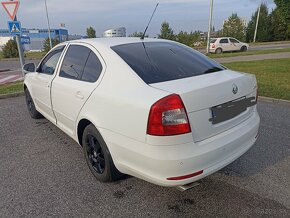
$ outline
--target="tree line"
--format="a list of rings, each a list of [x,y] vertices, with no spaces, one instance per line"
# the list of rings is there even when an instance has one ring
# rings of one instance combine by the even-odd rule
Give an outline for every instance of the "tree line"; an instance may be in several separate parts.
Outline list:
[[[264,3],[261,4],[260,12],[259,23],[257,31],[256,42],[282,41],[286,40],[290,40],[290,0],[274,0],[277,7],[270,12],[266,4]],[[247,23],[243,18],[239,17],[237,13],[233,13],[226,21],[225,19],[222,29],[216,32],[215,32],[213,26],[214,37],[219,37],[228,36],[236,38],[241,41],[251,42],[253,41],[258,13],[258,7],[251,17],[250,21]],[[201,31],[195,31],[190,33],[181,31],[177,34],[174,33],[168,22],[163,22],[161,26],[160,34],[157,36],[160,38],[173,40],[178,41],[187,45],[192,46],[193,43],[202,40]]]

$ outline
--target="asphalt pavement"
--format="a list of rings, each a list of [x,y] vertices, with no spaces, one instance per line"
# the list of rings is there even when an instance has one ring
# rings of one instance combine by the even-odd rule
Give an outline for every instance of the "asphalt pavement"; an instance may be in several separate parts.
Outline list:
[[[259,110],[261,117],[261,123],[260,136],[256,144],[244,155],[232,164],[218,172],[202,180],[199,186],[185,192],[181,192],[174,188],[159,187],[136,178],[129,177],[114,183],[100,183],[93,177],[85,163],[81,147],[56,127],[45,119],[35,120],[30,118],[25,106],[24,97],[0,100],[0,217],[7,217],[147,217],[246,217],[289,217],[290,211],[290,113],[290,104],[284,103],[259,102]]]

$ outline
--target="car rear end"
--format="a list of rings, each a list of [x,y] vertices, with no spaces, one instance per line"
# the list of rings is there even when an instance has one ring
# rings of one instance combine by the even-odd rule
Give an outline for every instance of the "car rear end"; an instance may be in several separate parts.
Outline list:
[[[216,38],[211,38],[210,41],[210,45],[209,49],[210,53],[215,53],[215,52],[218,47],[217,43],[218,45],[218,39]]]
[[[179,44],[166,41],[153,42],[116,46],[112,48],[136,73],[139,77],[151,87],[169,94],[153,104],[148,112],[148,120],[145,143],[139,143],[137,150],[130,155],[134,155],[134,164],[128,166],[127,173],[157,184],[167,186],[173,186],[184,185],[200,179],[224,167],[245,153],[257,140],[260,120],[256,107],[257,101],[257,84],[255,76],[231,71],[189,48]],[[132,62],[131,51],[134,51],[134,61]]]

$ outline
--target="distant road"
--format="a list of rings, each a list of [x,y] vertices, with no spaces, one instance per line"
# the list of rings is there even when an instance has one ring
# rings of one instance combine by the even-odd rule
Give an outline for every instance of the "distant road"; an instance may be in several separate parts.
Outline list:
[[[275,49],[283,49],[290,48],[290,43],[284,43],[282,44],[274,44],[258,45],[250,45],[249,50],[250,51],[266,50]],[[203,53],[206,53],[206,49],[196,49],[199,51]]]
[[[21,70],[21,66],[19,60],[0,60],[0,70],[3,69],[9,69],[14,71],[19,70],[17,71]],[[31,62],[36,64],[37,66],[40,61],[40,59],[34,59],[32,60],[25,60],[25,63],[31,63]]]
[[[280,44],[264,45],[260,45],[250,46],[249,50],[254,51],[261,50],[276,49],[281,49],[290,48],[290,43],[286,43],[284,44]]]
[[[217,62],[222,63],[240,62],[251,61],[265,60],[274,59],[281,59],[290,58],[290,52],[283,52],[285,53],[280,53],[266,54],[256,55],[240,56],[232,57],[218,58],[214,58]]]

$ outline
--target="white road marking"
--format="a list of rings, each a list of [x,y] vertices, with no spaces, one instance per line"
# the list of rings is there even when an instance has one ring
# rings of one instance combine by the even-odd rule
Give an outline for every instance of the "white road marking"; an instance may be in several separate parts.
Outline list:
[[[12,75],[10,76],[3,78],[5,79],[0,79],[0,83],[4,83],[4,82],[15,78],[19,76],[16,75]]]

